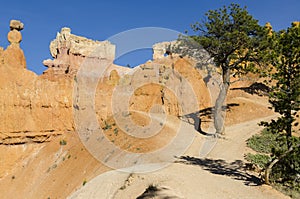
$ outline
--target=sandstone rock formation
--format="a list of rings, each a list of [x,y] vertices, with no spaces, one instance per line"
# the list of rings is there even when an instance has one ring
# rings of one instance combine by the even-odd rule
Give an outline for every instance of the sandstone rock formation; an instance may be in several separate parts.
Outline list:
[[[0,47],[0,190],[2,198],[65,198],[92,178],[110,169],[97,161],[87,150],[77,134],[74,122],[74,113],[76,109],[83,112],[86,107],[79,106],[74,99],[74,92],[78,78],[78,71],[86,59],[96,62],[102,61],[113,61],[115,47],[107,41],[94,41],[71,34],[70,28],[63,28],[54,41],[50,45],[50,50],[53,60],[47,60],[43,63],[49,68],[40,76],[26,69],[25,59],[22,51],[19,46],[22,38],[20,32],[24,25],[17,21],[12,21],[9,35],[10,45],[5,49]],[[106,73],[99,79],[95,95],[91,95],[94,99],[87,98],[86,101],[94,100],[92,104],[100,125],[105,131],[106,138],[120,148],[137,154],[152,151],[163,147],[170,143],[176,133],[177,125],[185,118],[187,122],[194,124],[200,109],[205,111],[200,114],[206,115],[203,124],[208,124],[211,104],[210,95],[201,75],[198,70],[197,64],[205,64],[207,55],[196,47],[187,54],[197,54],[197,59],[193,60],[184,56],[175,55],[172,49],[168,56],[164,57],[172,42],[154,45],[154,59],[133,69],[118,66],[113,64],[106,69]],[[115,124],[115,116],[121,112],[112,111],[115,105],[128,107],[129,112],[126,116],[139,126],[145,126],[151,122],[150,113],[160,113],[165,112],[171,120],[173,128],[167,127],[157,134],[147,139],[138,139],[129,135]],[[233,116],[229,123],[241,122],[254,119],[259,116],[273,114],[261,100],[258,96],[254,97],[239,89],[230,91],[228,103],[239,104],[228,111],[228,116]],[[177,195],[168,191],[160,193],[170,196]],[[196,100],[196,106],[190,106],[194,103],[193,96]],[[85,127],[86,133],[90,129]]]
[[[115,56],[115,46],[107,41],[99,42],[101,41],[95,41],[79,36],[72,34],[70,28],[64,27],[66,28],[62,28],[60,33],[57,33],[56,39],[50,43],[50,52],[54,60],[47,59],[42,63],[49,68],[44,72],[44,76],[47,76],[47,78],[56,78],[60,76],[69,76],[73,77],[77,72],[80,65],[87,57],[95,59],[106,59],[113,60]]]
[[[66,79],[59,82],[51,82],[39,77],[34,73],[26,69],[26,61],[22,50],[19,45],[22,39],[22,35],[19,31],[23,29],[24,25],[20,21],[12,20],[10,24],[11,31],[8,34],[8,39],[10,43],[6,50],[0,49],[0,75],[1,73],[0,84],[0,144],[20,144],[28,142],[41,142],[50,141],[53,136],[61,134],[65,132],[73,130],[72,120],[67,118],[71,118],[71,81]]]
[[[22,39],[20,31],[24,26],[21,22],[13,20],[10,25],[11,30],[8,35],[10,43],[6,50],[0,49],[0,71],[1,75],[0,82],[0,144],[20,144],[28,142],[41,142],[50,141],[53,136],[61,135],[66,132],[75,131],[73,116],[74,97],[73,86],[79,68],[86,59],[95,61],[91,63],[97,63],[101,60],[114,60],[115,46],[106,41],[94,41],[80,36],[72,35],[70,28],[63,28],[50,45],[50,50],[53,60],[45,60],[44,63],[48,68],[42,75],[38,76],[25,68],[25,57],[19,45]],[[144,112],[155,111],[152,107],[157,104],[163,107],[166,114],[181,116],[194,112],[209,105],[208,92],[200,74],[188,59],[170,56],[164,59],[157,59],[152,62],[148,62],[134,69],[125,68],[113,64],[107,68],[106,72],[99,82],[95,96],[96,111],[101,126],[113,116],[112,103],[122,103],[122,96],[118,99],[113,99],[114,89],[118,87],[136,89],[130,98],[129,104],[123,104],[133,111],[140,111]],[[189,95],[195,95],[197,99],[197,107],[191,110],[182,107],[189,107],[192,97],[185,97]],[[140,125],[145,125],[147,119],[136,116],[132,118]],[[184,81],[188,82],[193,86],[188,88],[181,83]],[[155,45],[166,47],[171,43]],[[157,48],[154,46],[154,54],[157,54]],[[127,95],[125,90],[121,95]],[[142,82],[144,86],[139,86]],[[191,91],[191,94],[186,91]]]
[[[11,67],[20,68],[26,68],[26,63],[24,54],[21,48],[20,47],[20,43],[22,40],[22,36],[20,31],[24,28],[24,24],[17,20],[11,20],[10,25],[10,31],[7,36],[8,40],[10,43],[10,44],[4,52],[2,53],[0,53],[0,57],[3,53],[1,60],[2,58],[4,62]]]
[[[14,29],[18,31],[20,31],[24,29],[24,24],[19,21],[20,20],[11,20],[10,23],[10,30],[14,30]]]
[[[171,57],[172,53],[172,49],[174,45],[175,46],[177,42],[175,41],[171,41],[173,42],[164,42],[158,43],[154,45],[153,45],[152,49],[153,47],[153,60],[160,59],[170,55]]]

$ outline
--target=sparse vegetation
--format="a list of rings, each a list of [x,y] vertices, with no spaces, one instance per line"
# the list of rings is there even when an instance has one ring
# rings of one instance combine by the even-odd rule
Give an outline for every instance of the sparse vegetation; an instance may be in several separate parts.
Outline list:
[[[262,134],[252,136],[251,138],[247,140],[247,146],[260,153],[267,153],[267,154],[271,153],[272,149],[276,144],[276,135],[275,135],[271,133],[266,129],[265,129],[260,133]]]
[[[258,166],[260,167],[258,168],[265,169],[267,164],[270,160],[270,156],[269,155],[261,154],[254,154],[248,153],[246,156],[246,160]]]
[[[55,169],[57,166],[57,164],[53,164],[51,168],[51,169]]]
[[[46,172],[48,173],[53,169],[57,168],[57,164],[54,164],[48,168]]]
[[[300,195],[300,183],[298,177],[300,174],[300,141],[299,137],[292,136],[296,129],[292,127],[298,123],[295,123],[298,111],[300,110],[300,28],[299,24],[291,24],[293,25],[286,30],[272,33],[269,37],[271,48],[268,52],[268,61],[271,66],[269,70],[265,75],[270,79],[271,85],[271,90],[269,94],[269,101],[275,111],[281,115],[277,118],[270,121],[272,122],[261,122],[261,125],[265,126],[276,138],[271,151],[271,159],[267,164],[265,170],[264,179],[266,184],[279,184],[285,188],[283,189],[294,191]]]
[[[115,135],[116,137],[118,134],[118,129],[116,128],[113,130]]]
[[[118,189],[123,190],[125,190],[129,185],[130,187],[131,181],[132,177],[133,179],[133,175],[134,174],[130,173],[126,180],[125,180],[123,185]]]
[[[63,139],[64,140],[60,140],[59,144],[60,142],[60,146],[61,144],[62,146],[67,144],[67,141]]]
[[[155,59],[140,67],[144,73],[134,73],[139,70],[128,71],[110,62],[113,72],[109,78],[107,69],[102,78],[96,78],[96,72],[91,77],[83,70],[84,60],[88,60],[88,73],[97,68],[92,65],[105,61],[113,61],[115,47],[106,42],[94,42],[72,34],[70,28],[63,28],[56,41],[51,42],[51,50],[52,60],[45,60],[44,65],[51,64],[42,76],[27,71],[26,65],[17,64],[23,57],[23,53],[18,42],[10,40],[21,40],[19,28],[10,26],[11,31],[8,35],[10,46],[6,48],[0,47],[0,70],[5,76],[1,78],[1,111],[2,115],[1,132],[1,166],[1,198],[40,198],[75,197],[69,194],[81,195],[88,194],[86,188],[93,185],[88,181],[98,175],[106,172],[106,180],[119,182],[91,189],[96,199],[113,193],[110,197],[123,198],[125,193],[134,199],[141,190],[152,193],[143,198],[157,197],[176,198],[168,195],[173,192],[170,186],[185,195],[179,198],[215,198],[221,194],[217,191],[211,191],[215,187],[222,188],[221,197],[227,198],[233,194],[242,198],[264,198],[270,193],[269,199],[279,195],[267,186],[258,187],[263,181],[294,198],[300,198],[300,138],[295,126],[299,125],[300,83],[300,22],[283,31],[275,32],[270,28],[268,34],[247,11],[235,3],[216,10],[210,10],[206,15],[205,20],[193,25],[194,35],[187,37],[195,40],[198,46],[202,45],[211,56],[210,60],[216,64],[212,76],[200,76],[195,72],[205,72],[183,67],[197,67],[194,60],[174,53],[162,47],[156,50],[171,52],[168,59]],[[260,123],[266,128],[260,133],[247,140],[247,146],[254,150],[244,157],[251,163],[244,163],[241,159],[247,134],[257,132],[254,125],[259,117],[271,118],[274,112],[267,110],[266,95],[276,115],[273,120]],[[147,135],[147,125],[155,124],[155,120],[160,120],[161,111],[155,109],[156,105],[163,105],[167,116],[164,121],[160,121],[161,131],[148,138],[131,135],[139,124],[142,128],[139,133]],[[227,140],[220,140],[212,153],[210,152],[217,142],[208,125],[214,115],[216,135],[224,133],[224,118],[222,114],[227,110],[230,116],[228,122],[231,130]],[[271,82],[264,84],[257,82],[248,87],[248,82],[237,85],[231,90],[230,85],[244,76],[249,72],[258,72]],[[86,54],[94,44],[105,45],[99,58],[87,55],[83,57],[74,50],[78,49]],[[198,88],[202,89],[194,93],[199,103],[196,110],[190,110],[192,103],[191,95],[183,91]],[[212,85],[220,92],[218,96],[210,95],[207,89],[217,73],[223,76]],[[188,139],[197,128],[199,114],[203,118],[202,123],[206,127],[200,136],[196,133],[192,141]],[[151,81],[143,82],[159,81],[158,87],[139,88],[143,76]],[[125,112],[119,117],[121,102],[125,102],[133,114]],[[126,174],[119,174],[119,166],[122,170],[133,171],[121,186]],[[153,170],[163,168],[159,173],[143,175],[143,170]],[[122,128],[115,123],[122,124],[131,119],[135,121]],[[245,170],[260,171],[262,179]],[[98,126],[93,124],[96,120],[100,122],[103,130],[100,135]],[[158,74],[157,65],[169,64]],[[267,67],[262,71],[258,71],[257,67],[261,63]],[[104,180],[95,178],[92,184],[99,184]],[[115,73],[121,83],[117,85],[111,81],[115,82]],[[190,83],[190,87],[181,85],[180,81]],[[224,105],[229,91],[228,107]],[[185,156],[176,157],[182,149]],[[82,70],[84,79],[77,78]],[[84,49],[85,44],[80,42],[88,42],[88,49]],[[123,97],[115,92],[126,92]],[[217,99],[215,104],[210,103],[210,99]],[[163,167],[165,163],[170,163],[171,167]],[[203,187],[213,187],[203,192]],[[164,17],[174,21],[171,15]],[[231,105],[240,106],[230,110]],[[187,155],[196,155],[202,158],[191,157]],[[155,117],[151,121],[152,109]],[[95,83],[100,86],[90,88]],[[67,40],[74,37],[75,42]],[[202,146],[201,152],[195,150]],[[164,91],[170,86],[170,92]],[[149,182],[163,183],[157,185]],[[171,46],[173,42],[165,43]],[[188,146],[183,149],[185,142]],[[211,157],[205,158],[208,153]]]
[[[106,130],[113,128],[112,127],[112,125],[108,124],[105,120],[104,124],[105,122],[105,126],[101,129]]]
[[[270,181],[274,187],[290,196],[295,198],[299,198],[300,194],[300,180],[297,172],[299,169],[300,162],[299,159],[299,148],[294,151],[296,152],[288,155],[283,159],[277,162],[273,167],[272,172],[270,176]],[[278,135],[274,134],[266,129],[264,129],[261,134],[252,136],[247,142],[248,147],[249,147],[258,153],[252,154],[248,153],[246,156],[246,160],[256,165],[263,171],[265,171],[270,163],[275,158],[274,153],[279,150],[283,151],[287,149],[286,141],[282,140],[282,135]],[[264,178],[266,176],[261,176]],[[296,139],[300,140],[299,138]]]

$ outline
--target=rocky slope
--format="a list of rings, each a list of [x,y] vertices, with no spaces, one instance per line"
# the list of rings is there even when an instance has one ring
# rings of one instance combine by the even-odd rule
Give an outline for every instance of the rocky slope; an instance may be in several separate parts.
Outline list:
[[[76,75],[81,66],[88,60],[94,63],[105,60],[113,61],[115,46],[106,41],[93,41],[70,33],[70,28],[63,28],[50,45],[50,50],[53,60],[45,60],[44,64],[49,68],[40,76],[26,69],[26,61],[20,45],[22,38],[21,31],[25,25],[18,21],[12,21],[10,25],[11,30],[8,34],[9,45],[6,49],[0,48],[0,161],[0,189],[4,198],[9,198],[13,192],[15,198],[36,198],[52,196],[51,198],[62,198],[73,192],[76,187],[80,186],[85,179],[89,179],[95,171],[103,171],[107,168],[95,160],[85,149],[76,133],[74,118],[74,111],[77,107],[74,101],[74,86],[76,82]],[[135,88],[126,106],[132,113],[131,120],[140,125],[146,125],[150,118],[142,116],[137,112],[162,111],[150,108],[156,104],[161,106],[167,114],[178,116],[209,106],[210,102],[209,95],[201,76],[190,60],[181,58],[162,57],[150,62],[146,63],[134,69],[125,68],[113,64],[106,68],[95,93],[95,110],[100,126],[104,128],[107,122],[111,120],[113,113],[112,101],[118,105],[122,100],[113,98],[115,87],[126,88]],[[187,95],[184,87],[179,86],[183,78],[190,82],[195,93],[196,104],[194,110],[188,110],[189,100],[179,101]],[[148,142],[131,140],[134,149],[141,145],[146,149],[159,144],[162,139],[158,136]],[[70,167],[75,164],[79,165],[75,168]],[[30,182],[23,184],[25,179]],[[64,175],[64,179],[61,179],[60,175]],[[66,173],[70,168],[72,172]],[[85,164],[91,165],[86,168]],[[144,82],[143,86],[139,82]]]
[[[216,89],[218,83],[206,79],[203,72],[195,68],[195,60],[170,53],[165,57],[168,48],[171,43],[158,44],[154,46],[153,60],[139,66],[134,69],[130,69],[113,64],[116,47],[107,41],[95,41],[71,34],[70,28],[63,28],[50,45],[50,52],[53,58],[43,62],[48,69],[40,76],[26,69],[26,61],[22,50],[19,45],[22,39],[21,31],[25,25],[18,21],[12,21],[10,25],[11,30],[8,34],[9,45],[6,49],[0,48],[0,186],[1,198],[65,198],[96,176],[111,169],[100,162],[98,156],[92,153],[85,146],[91,136],[88,132],[97,126],[90,123],[80,126],[78,120],[82,119],[88,122],[95,117],[99,127],[103,130],[106,140],[122,149],[136,154],[147,153],[162,148],[173,140],[177,132],[177,125],[184,120],[186,125],[194,124],[197,129],[199,111],[202,118],[202,126],[205,131],[209,129],[211,118],[211,102],[215,96],[208,88]],[[267,98],[247,93],[240,87],[248,87],[252,82],[238,83],[229,94],[226,124],[233,124],[271,115],[274,113],[266,108]],[[151,114],[162,114],[166,113],[166,124],[156,135],[146,138],[129,135],[127,129],[121,127],[123,122],[132,128],[145,127],[152,122]],[[91,71],[99,69],[103,72],[100,78],[94,77],[92,73],[85,73],[84,66]],[[82,135],[79,130],[83,127],[87,135]],[[95,90],[91,93],[84,91],[91,91],[91,85],[95,85]],[[101,63],[111,63],[101,68]],[[86,110],[92,110],[94,115],[90,115],[91,111],[87,114]],[[126,123],[128,117],[132,123]]]
[[[79,68],[87,58],[94,60],[95,63],[100,60],[113,60],[114,56],[115,46],[106,41],[102,42],[89,40],[89,39],[71,34],[69,28],[62,28],[61,33],[58,33],[56,39],[51,42],[50,46],[50,50],[53,60],[45,60],[44,63],[48,68],[40,77],[26,69],[26,61],[23,52],[19,46],[21,39],[21,35],[20,31],[24,26],[19,22],[19,24],[22,28],[15,28],[12,24],[8,37],[11,44],[4,50],[0,54],[1,63],[0,68],[1,73],[0,98],[1,113],[0,124],[0,144],[22,144],[28,142],[39,142],[50,141],[52,136],[63,134],[65,132],[74,131],[74,124],[72,114],[73,89],[74,79]],[[111,115],[110,104],[112,92],[116,85],[121,85],[126,86],[130,85],[134,88],[142,82],[149,84],[135,90],[130,109],[134,109],[147,112],[153,104],[157,104],[164,105],[166,111],[170,114],[177,116],[181,114],[176,100],[181,98],[185,93],[185,88],[175,88],[177,93],[173,93],[167,88],[180,82],[181,75],[192,83],[195,92],[200,106],[205,108],[209,102],[202,76],[193,68],[191,63],[184,59],[169,59],[162,60],[158,59],[153,62],[144,64],[130,73],[130,69],[114,65],[108,66],[103,77],[103,84],[100,84],[97,90],[96,100],[96,106],[99,120],[103,121]],[[175,71],[180,72],[179,76],[175,74]]]

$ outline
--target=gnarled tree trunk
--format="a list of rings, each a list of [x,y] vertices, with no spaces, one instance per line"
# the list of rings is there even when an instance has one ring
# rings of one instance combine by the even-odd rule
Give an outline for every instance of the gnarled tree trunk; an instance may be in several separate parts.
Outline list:
[[[221,71],[223,71],[222,78],[223,76],[223,81],[221,87],[220,92],[216,101],[214,109],[214,125],[216,130],[216,134],[218,135],[222,134],[223,136],[225,133],[225,128],[224,124],[225,120],[225,114],[223,111],[223,106],[227,96],[228,91],[230,84],[230,69],[226,69],[226,68]]]
[[[275,164],[286,156],[296,148],[300,147],[300,144],[296,145],[294,148],[293,146],[289,147],[289,149],[278,157],[273,160],[267,167],[265,171],[265,177],[264,175],[265,182],[266,184],[270,184],[270,179],[269,179],[272,169]]]

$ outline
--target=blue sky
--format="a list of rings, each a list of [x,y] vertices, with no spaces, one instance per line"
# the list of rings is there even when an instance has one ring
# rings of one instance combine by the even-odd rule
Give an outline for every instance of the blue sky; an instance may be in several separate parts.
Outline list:
[[[211,9],[216,9],[224,5],[228,5],[233,2],[248,7],[248,11],[257,19],[261,25],[270,22],[275,30],[283,29],[289,27],[292,21],[300,21],[300,0],[240,0],[233,1],[223,0],[176,0],[170,1],[164,0],[153,0],[149,1],[145,0],[96,0],[87,1],[66,0],[62,1],[54,0],[50,1],[15,0],[9,1],[1,2],[0,13],[0,46],[5,47],[8,45],[6,37],[9,30],[9,21],[12,19],[19,19],[26,25],[22,32],[23,38],[21,45],[26,57],[28,69],[32,70],[39,74],[46,69],[42,63],[43,60],[51,57],[49,53],[49,42],[55,38],[56,34],[62,27],[66,26],[71,28],[73,33],[97,40],[104,40],[123,31],[135,28],[148,27],[158,27],[167,28],[181,32],[189,30],[190,24],[203,19],[205,12]],[[121,60],[119,64],[125,64],[136,65],[145,61],[151,57],[151,51],[132,54]]]

